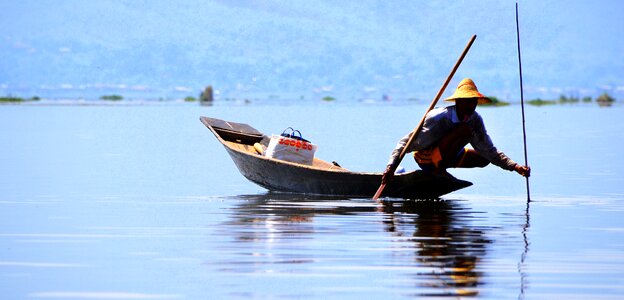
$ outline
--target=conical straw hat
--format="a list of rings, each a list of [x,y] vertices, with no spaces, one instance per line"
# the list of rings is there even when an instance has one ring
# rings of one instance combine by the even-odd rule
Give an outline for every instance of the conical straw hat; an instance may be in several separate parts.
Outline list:
[[[490,99],[479,92],[474,82],[469,78],[465,78],[459,83],[457,88],[453,94],[449,97],[444,100],[452,102],[458,99],[462,99],[477,98],[478,100],[478,104],[485,104],[493,102]]]

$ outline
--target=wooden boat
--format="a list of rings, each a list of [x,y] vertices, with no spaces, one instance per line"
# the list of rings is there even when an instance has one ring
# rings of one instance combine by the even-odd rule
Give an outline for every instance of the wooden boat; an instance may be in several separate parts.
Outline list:
[[[201,122],[213,133],[226,150],[243,176],[249,180],[271,191],[321,195],[353,197],[372,197],[375,193],[381,182],[382,173],[354,172],[318,158],[314,158],[312,165],[306,165],[270,158],[262,155],[254,144],[258,143],[267,147],[270,138],[247,124],[237,123],[206,117],[200,117]],[[386,187],[382,196],[386,197],[412,199],[428,199],[437,198],[443,195],[473,185],[467,181],[432,175],[419,170],[396,175]]]

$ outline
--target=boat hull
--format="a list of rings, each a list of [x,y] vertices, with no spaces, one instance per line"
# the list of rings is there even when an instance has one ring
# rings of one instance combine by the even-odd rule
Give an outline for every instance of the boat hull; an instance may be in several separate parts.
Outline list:
[[[341,168],[335,169],[310,166],[287,162],[270,158],[248,151],[243,150],[231,141],[226,141],[219,135],[220,129],[211,126],[209,120],[215,119],[201,120],[215,135],[223,145],[242,175],[251,181],[271,191],[323,195],[354,197],[372,197],[381,183],[382,173],[353,172]],[[395,175],[393,179],[386,187],[382,196],[387,197],[413,199],[424,199],[437,198],[443,195],[473,185],[467,181],[431,175],[418,170]],[[259,132],[254,130],[253,135],[257,136]],[[235,139],[236,142],[242,142],[241,139]],[[227,125],[236,124],[228,121]],[[227,133],[231,133],[231,127]]]

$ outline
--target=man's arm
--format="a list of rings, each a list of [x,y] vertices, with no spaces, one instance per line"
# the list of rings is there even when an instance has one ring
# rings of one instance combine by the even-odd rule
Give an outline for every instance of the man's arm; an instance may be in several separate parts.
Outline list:
[[[519,174],[526,177],[530,176],[530,167],[521,165],[515,162],[504,153],[498,150],[493,144],[485,128],[482,118],[479,115],[476,121],[473,136],[470,142],[476,151],[487,159],[493,164],[502,168],[503,169],[511,171],[515,171]]]
[[[409,133],[399,140],[397,144],[393,150],[391,154],[386,168],[382,176],[382,184],[386,184],[394,175],[392,170],[398,166],[398,159],[401,153],[405,147],[407,142],[409,139],[411,133]]]

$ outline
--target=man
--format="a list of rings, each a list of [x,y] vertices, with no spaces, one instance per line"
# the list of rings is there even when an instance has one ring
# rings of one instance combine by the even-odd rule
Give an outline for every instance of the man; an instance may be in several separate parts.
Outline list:
[[[433,109],[426,116],[425,121],[417,136],[412,142],[406,153],[415,151],[414,158],[418,164],[424,171],[443,176],[453,178],[445,169],[449,168],[463,168],[484,167],[491,163],[506,170],[515,171],[521,175],[526,177],[530,176],[530,168],[516,163],[495,147],[487,133],[480,115],[475,111],[477,104],[491,103],[490,99],[481,94],[472,80],[468,78],[461,81],[453,95],[444,100],[456,103],[452,106]],[[410,135],[408,134],[400,140],[392,153],[387,167],[382,178],[382,183],[387,183],[394,175],[392,171],[398,164],[398,157],[408,141]],[[474,149],[464,148],[469,142]]]

